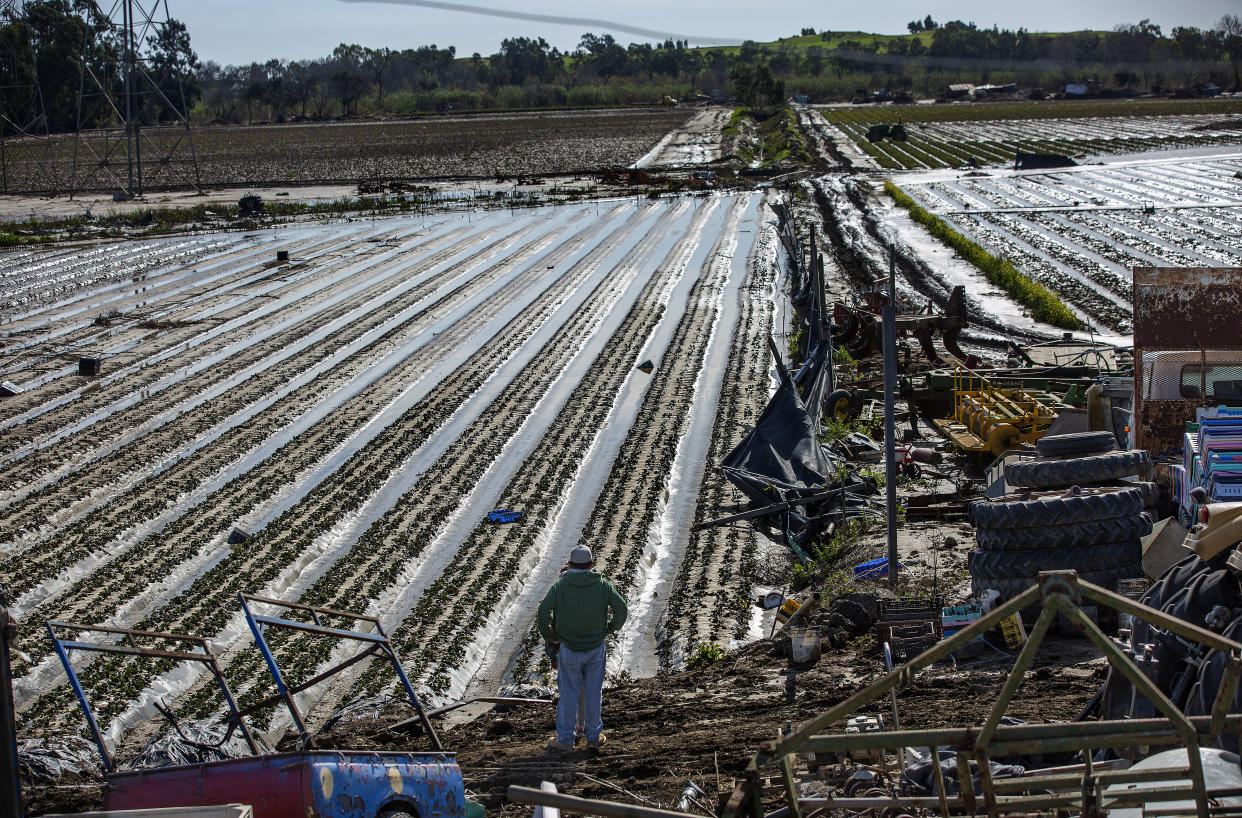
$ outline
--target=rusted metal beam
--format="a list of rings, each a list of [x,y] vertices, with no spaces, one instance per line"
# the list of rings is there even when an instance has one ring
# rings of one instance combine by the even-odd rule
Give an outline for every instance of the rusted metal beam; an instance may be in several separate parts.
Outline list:
[[[166,659],[177,661],[203,661],[210,654],[200,653],[171,651],[127,646],[123,645],[104,645],[97,643],[66,640],[62,640],[61,644],[68,650],[79,650],[87,652],[103,652]]]
[[[1055,608],[1046,602],[1038,618],[1034,624],[1023,647],[1010,671],[994,705],[979,732],[975,745],[975,750],[981,750],[989,744],[1002,718],[1026,671],[1034,659],[1039,647],[1055,616]]]
[[[334,675],[361,661],[372,657],[381,650],[380,645],[374,645],[366,650],[328,669],[301,683],[288,688],[288,693],[296,694],[308,689]],[[245,716],[281,702],[285,700],[285,695],[281,693],[272,695],[261,701],[251,705],[239,712],[237,716]]]
[[[789,501],[781,502],[696,524],[689,531],[694,532],[749,519],[765,516],[794,508],[831,499],[846,492],[847,488],[843,486],[808,495]]]
[[[62,628],[82,632],[96,632],[127,636],[164,639],[164,640],[195,642],[205,646],[208,641],[205,637],[193,635],[141,630],[99,625],[90,625],[57,621],[47,621],[47,625],[53,628]]]
[[[336,617],[362,621],[366,621],[378,624],[380,620],[378,617],[307,605],[299,603],[248,594],[240,594],[245,600],[259,602],[289,609],[297,610]]]
[[[801,818],[801,812],[798,804],[799,794],[797,783],[794,779],[792,760],[797,757],[791,754],[783,757],[780,764],[782,780],[784,785],[787,800],[792,818]]]

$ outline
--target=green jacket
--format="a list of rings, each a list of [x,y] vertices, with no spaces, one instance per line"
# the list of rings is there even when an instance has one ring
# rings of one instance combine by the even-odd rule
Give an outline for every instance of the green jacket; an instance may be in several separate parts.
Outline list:
[[[627,619],[628,610],[626,602],[607,579],[594,571],[572,570],[565,573],[552,587],[539,606],[536,623],[545,641],[559,641],[571,650],[581,652],[592,650],[602,644],[607,635],[619,630]]]

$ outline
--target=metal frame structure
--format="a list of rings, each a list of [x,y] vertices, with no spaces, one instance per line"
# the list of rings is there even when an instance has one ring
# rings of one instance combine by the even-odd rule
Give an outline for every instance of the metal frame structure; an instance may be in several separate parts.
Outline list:
[[[17,56],[12,49],[2,49],[0,59],[5,64],[0,72],[9,79],[0,84],[0,192],[11,193],[9,178],[9,145],[13,140],[34,141],[41,144],[41,155],[31,157],[33,150],[22,151],[26,158],[42,166],[38,171],[39,178],[46,178],[51,156],[51,142],[45,104],[36,64],[32,64],[33,76],[26,83],[16,76]],[[0,0],[0,22],[21,20],[25,15],[25,0]]]
[[[106,772],[112,772],[115,766],[76,672],[71,663],[70,653],[75,650],[201,663],[212,673],[231,711],[229,733],[236,727],[240,728],[247,745],[253,754],[258,754],[259,750],[249,729],[245,723],[206,639],[198,636],[61,622],[48,620],[45,624],[56,652],[62,663],[101,755]],[[104,643],[66,639],[57,636],[57,628],[80,633],[99,633],[124,637],[123,644]],[[139,647],[137,638],[178,643],[193,642],[202,652]]]
[[[976,454],[990,453],[998,457],[1018,443],[1032,443],[1043,435],[1055,420],[1062,405],[1061,401],[1050,393],[996,387],[982,375],[959,365],[954,367],[954,406],[952,418],[933,420],[934,424],[964,450]]]
[[[724,815],[762,817],[763,772],[776,767],[783,782],[790,816],[800,818],[804,809],[835,808],[859,810],[895,807],[903,813],[916,808],[938,810],[942,816],[985,813],[991,818],[1066,809],[1095,817],[1105,808],[1192,799],[1193,811],[1165,808],[1164,814],[1194,814],[1200,818],[1216,814],[1208,799],[1226,794],[1207,789],[1198,749],[1226,732],[1242,734],[1242,714],[1230,714],[1242,672],[1242,645],[1080,579],[1073,571],[1042,572],[1034,586],[787,735],[762,743],[728,802]],[[1043,602],[1043,608],[982,727],[823,735],[819,732],[913,679],[915,674],[996,626],[1013,613]],[[1076,626],[1101,650],[1111,666],[1155,706],[1162,718],[1053,724],[1001,725],[1001,721],[1053,620],[1059,614]],[[933,760],[945,745],[955,751],[961,794],[949,798],[940,764],[934,764],[936,793],[934,797],[801,798],[793,774],[793,762],[797,752],[846,753],[867,750],[897,751],[906,747],[930,748]],[[1127,614],[1228,656],[1211,716],[1186,717],[1078,606],[1085,600]],[[1090,750],[1139,746],[1184,746],[1190,760],[1185,768],[1148,771],[1102,771],[1093,767]],[[1001,780],[992,779],[989,762],[992,757],[1085,749],[1083,771]],[[1140,782],[1165,782],[1155,789],[1103,793],[1108,785]],[[982,792],[975,794],[969,764],[976,761]],[[1147,809],[1145,814],[1161,813],[1159,806]]]
[[[440,751],[444,749],[405,672],[395,651],[378,618],[369,616],[240,593],[239,598],[247,621],[278,688],[279,693],[241,711],[243,716],[284,700],[300,734],[303,746],[314,748],[314,741],[295,699],[295,695],[358,663],[381,654],[389,659],[435,750]],[[364,650],[300,683],[290,687],[263,632],[267,627],[300,631],[320,636],[352,640],[366,645]],[[250,603],[264,604],[309,615],[311,623],[255,614]],[[320,617],[330,617],[369,623],[375,628],[373,633],[325,626]]]
[[[109,21],[109,28],[118,34],[122,48],[120,71],[121,97],[118,101],[116,82],[94,70],[87,56],[102,31],[94,30],[85,40],[82,60],[70,197],[79,192],[105,187],[115,190],[118,197],[129,199],[142,195],[149,188],[189,187],[201,192],[201,184],[182,80],[177,76],[175,99],[170,99],[148,68],[142,51],[161,28],[172,22],[167,0],[114,0],[106,14],[98,3],[92,1],[86,15],[89,24],[91,7]],[[142,128],[139,123],[145,106],[173,116],[174,125]],[[101,112],[122,123],[121,127],[82,129]],[[125,151],[125,179],[116,174],[122,144]],[[181,170],[179,179],[161,178]],[[144,179],[144,168],[154,172]]]

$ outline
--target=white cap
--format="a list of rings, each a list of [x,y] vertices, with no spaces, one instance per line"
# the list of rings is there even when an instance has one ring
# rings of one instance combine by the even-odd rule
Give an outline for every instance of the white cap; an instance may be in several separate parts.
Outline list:
[[[580,565],[584,566],[593,563],[593,557],[590,549],[584,545],[579,545],[572,550],[570,556],[570,563],[574,565]]]

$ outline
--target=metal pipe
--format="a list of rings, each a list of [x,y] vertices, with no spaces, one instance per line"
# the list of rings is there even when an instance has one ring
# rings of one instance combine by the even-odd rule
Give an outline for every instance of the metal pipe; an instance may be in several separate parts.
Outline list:
[[[21,794],[16,741],[16,726],[12,692],[12,682],[9,649],[11,640],[16,644],[17,622],[10,615],[7,609],[7,594],[0,588],[0,818],[19,818],[22,814]]]
[[[794,624],[795,620],[804,623],[809,615],[817,610],[822,602],[822,594],[819,592],[813,592],[807,601],[798,608],[781,627],[777,633],[782,634]]]
[[[1012,698],[1022,681],[1025,673],[1033,661],[1055,613],[1053,606],[1044,606],[1007,678],[998,697],[978,735],[974,749],[979,750],[988,746],[1004,715]]]
[[[441,715],[477,702],[500,704],[554,704],[553,700],[545,699],[491,696],[484,696],[456,702],[426,712],[429,717]],[[391,729],[397,730],[416,721],[418,717],[395,724]]]
[[[1024,776],[1017,778],[999,780],[994,786],[998,793],[1020,792],[1031,789],[1054,789],[1062,787],[1079,787],[1085,777],[1081,772],[1052,775]],[[1094,776],[1095,780],[1102,786],[1117,784],[1169,780],[1184,780],[1189,773],[1189,768],[1173,769],[1163,768],[1156,770],[1119,770]]]
[[[897,513],[895,446],[895,393],[897,384],[896,367],[895,249],[890,244],[889,258],[888,304],[882,310],[884,397],[884,421],[887,533],[888,584],[895,592],[898,586]]]
[[[780,768],[786,795],[787,802],[790,806],[791,818],[801,818],[801,813],[798,803],[799,790],[793,774],[792,760],[796,757],[792,755],[787,755],[782,758]]]
[[[251,594],[240,594],[244,599],[269,604],[274,606],[326,615],[340,618],[371,622],[376,624],[380,621],[378,617],[362,614],[352,613],[324,607],[313,606]]]
[[[125,77],[124,82],[125,104],[125,126],[127,145],[127,162],[128,172],[127,195],[131,200],[135,194],[134,175],[135,123],[133,113],[132,91],[133,75],[135,68],[135,45],[133,41],[133,17],[132,0],[123,0],[124,47]]]
[[[114,768],[112,759],[108,751],[102,735],[76,672],[72,665],[67,651],[64,646],[56,637],[51,625],[47,622],[47,628],[57,654],[60,659],[68,677],[76,698],[85,716],[93,738],[100,752],[103,765],[105,772],[112,772]]]
[[[603,816],[607,818],[703,818],[693,814],[629,804],[583,798],[575,796],[515,785],[510,785],[506,793],[507,801],[557,808],[586,815]]]

